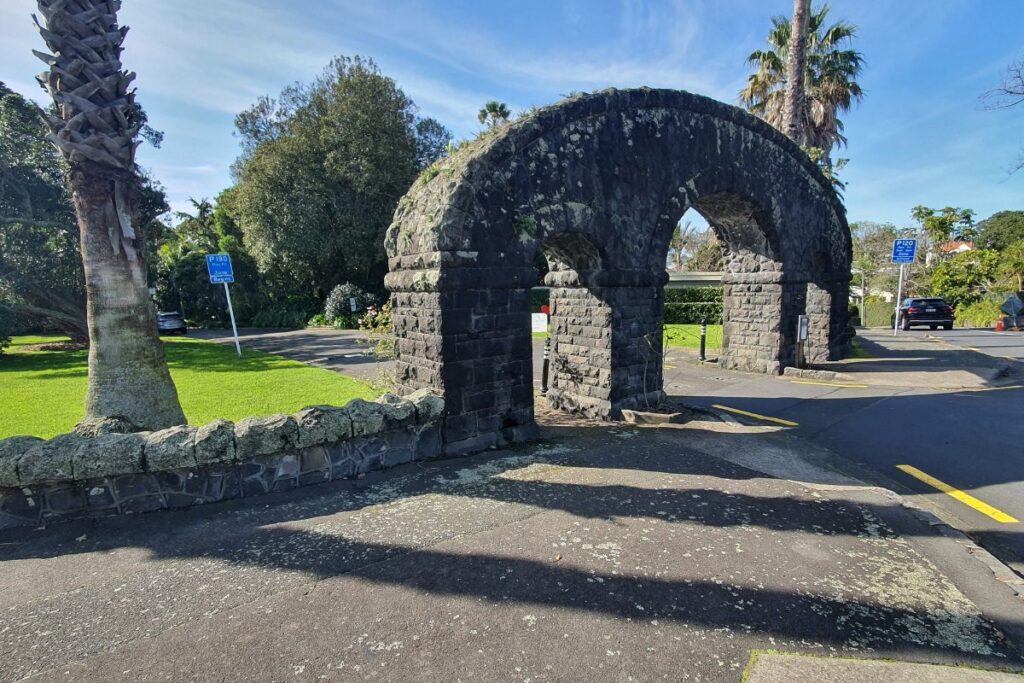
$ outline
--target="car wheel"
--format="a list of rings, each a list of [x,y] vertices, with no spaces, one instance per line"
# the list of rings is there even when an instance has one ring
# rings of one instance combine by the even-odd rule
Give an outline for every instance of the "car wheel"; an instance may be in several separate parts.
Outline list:
[[[952,330],[953,328],[953,323],[944,323],[942,326],[944,330]]]
[[[902,329],[905,331],[909,331],[911,328],[911,322],[908,318],[904,318],[902,321]]]
[[[938,326],[937,324],[930,324],[929,327],[932,331],[937,330]]]

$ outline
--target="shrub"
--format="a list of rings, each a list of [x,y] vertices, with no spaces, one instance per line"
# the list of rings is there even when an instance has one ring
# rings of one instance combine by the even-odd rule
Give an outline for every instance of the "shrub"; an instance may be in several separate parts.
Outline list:
[[[850,325],[856,326],[860,326],[861,324],[860,308],[856,305],[851,304],[848,309]]]
[[[959,307],[955,313],[955,322],[962,327],[974,327],[983,328],[993,326],[994,322],[1001,318],[1004,314],[1001,309],[1001,302],[989,299],[985,299],[966,306]]]
[[[261,309],[254,314],[251,319],[251,326],[259,328],[280,328],[297,329],[305,327],[306,323],[309,319],[311,314],[309,310],[302,308],[296,308],[283,304],[280,304]]]
[[[325,314],[321,313],[318,313],[311,318],[307,323],[307,327],[324,327],[328,325],[328,323]]]
[[[391,359],[395,358],[392,313],[392,308],[390,301],[383,304],[379,309],[371,305],[359,322],[359,329],[364,331],[374,346],[374,350],[377,356],[384,359]]]
[[[355,285],[347,282],[334,287],[325,301],[324,314],[328,323],[334,324],[337,319],[345,316],[352,317],[353,313],[363,311],[374,305],[375,301],[373,296]],[[356,311],[352,311],[351,302],[354,298],[356,303]]]
[[[862,313],[861,319],[864,327],[886,327],[891,325],[891,319],[895,308],[895,304],[887,302],[880,298],[870,296],[865,299],[861,313]]]
[[[665,305],[664,324],[699,324],[704,320],[709,324],[722,324],[723,304],[719,302],[705,302],[701,303],[669,303]]]
[[[16,322],[16,317],[12,311],[7,307],[0,303],[0,355],[11,343],[11,338],[15,328]]]
[[[533,288],[530,292],[530,308],[531,312],[540,312],[541,306],[550,304],[550,289],[546,288]]]
[[[665,303],[670,304],[693,303],[721,303],[723,300],[723,287],[711,286],[693,287],[669,288],[665,288]]]

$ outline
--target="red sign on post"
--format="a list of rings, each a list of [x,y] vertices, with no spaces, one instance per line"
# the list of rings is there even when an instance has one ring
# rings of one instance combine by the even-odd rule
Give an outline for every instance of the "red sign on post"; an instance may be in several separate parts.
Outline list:
[[[550,306],[546,304],[545,304],[540,307],[540,312],[546,315],[550,315]]]

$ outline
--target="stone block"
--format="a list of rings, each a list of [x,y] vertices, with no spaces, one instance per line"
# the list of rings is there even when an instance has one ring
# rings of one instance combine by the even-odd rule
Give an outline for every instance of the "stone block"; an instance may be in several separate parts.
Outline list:
[[[384,409],[381,404],[356,398],[351,401],[343,407],[351,420],[353,437],[357,437],[379,433],[384,428]]]
[[[414,405],[416,412],[416,419],[418,423],[423,424],[438,420],[443,415],[445,407],[445,403],[444,399],[434,392],[428,389],[420,389],[406,396],[406,398]]]
[[[83,511],[86,507],[86,494],[79,486],[65,486],[50,489],[46,493],[46,507],[44,515],[49,516],[55,516],[72,515]]]
[[[198,466],[195,455],[195,437],[199,428],[181,425],[157,431],[146,433],[144,437],[144,463],[146,471],[157,472],[183,468],[189,468]]]
[[[386,393],[375,401],[383,407],[384,417],[384,425],[385,429],[396,429],[404,427],[414,423],[416,419],[416,407],[414,403],[406,398],[400,397],[394,394]]]
[[[36,446],[42,444],[43,440],[35,437],[27,436],[17,436],[0,440],[0,487],[17,487],[21,483],[18,476],[18,462],[24,454]]]
[[[349,412],[342,408],[327,406],[312,406],[303,409],[294,415],[297,428],[297,438],[296,445],[301,448],[316,446],[352,437],[352,422]]]
[[[82,480],[139,473],[144,471],[143,455],[145,442],[145,437],[137,433],[110,433],[86,439],[74,453],[72,467],[75,479]]]
[[[291,415],[278,414],[269,416],[247,418],[234,425],[235,457],[240,461],[281,452],[296,446],[298,438],[298,428],[295,420]]]
[[[235,462],[236,455],[233,423],[226,420],[219,419],[206,425],[200,426],[197,430],[194,437],[194,453],[197,464],[201,466],[212,464]]]
[[[18,462],[18,473],[20,484],[24,486],[46,482],[71,480],[73,476],[73,458],[75,453],[87,439],[75,434],[64,434],[38,444],[27,451]]]

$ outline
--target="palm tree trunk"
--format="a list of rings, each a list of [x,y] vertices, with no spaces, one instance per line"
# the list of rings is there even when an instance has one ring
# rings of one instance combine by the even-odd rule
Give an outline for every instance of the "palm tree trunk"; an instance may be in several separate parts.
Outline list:
[[[785,133],[800,146],[806,145],[805,106],[805,80],[807,39],[810,8],[810,0],[794,0],[794,11],[786,65],[787,88],[785,94]]]
[[[56,103],[59,115],[46,118],[53,132],[51,139],[69,163],[69,180],[80,231],[87,300],[87,312],[90,347],[86,418],[122,417],[142,429],[158,429],[186,422],[156,329],[155,313],[147,291],[144,236],[138,219],[138,178],[134,161],[137,134],[141,125],[129,85],[135,76],[121,71],[121,44],[127,29],[117,25],[118,0],[38,0],[38,7],[46,22],[38,28],[53,55],[35,52],[51,68],[39,78]]]
[[[123,417],[142,429],[156,429],[185,423],[185,418],[167,367],[163,346],[158,337],[153,306],[148,295],[143,237],[137,232],[131,238],[123,234],[118,217],[119,208],[135,223],[135,198],[129,184],[97,169],[84,169],[80,167],[71,171],[72,197],[79,223],[86,285],[89,334],[89,379],[86,403],[86,417]]]

